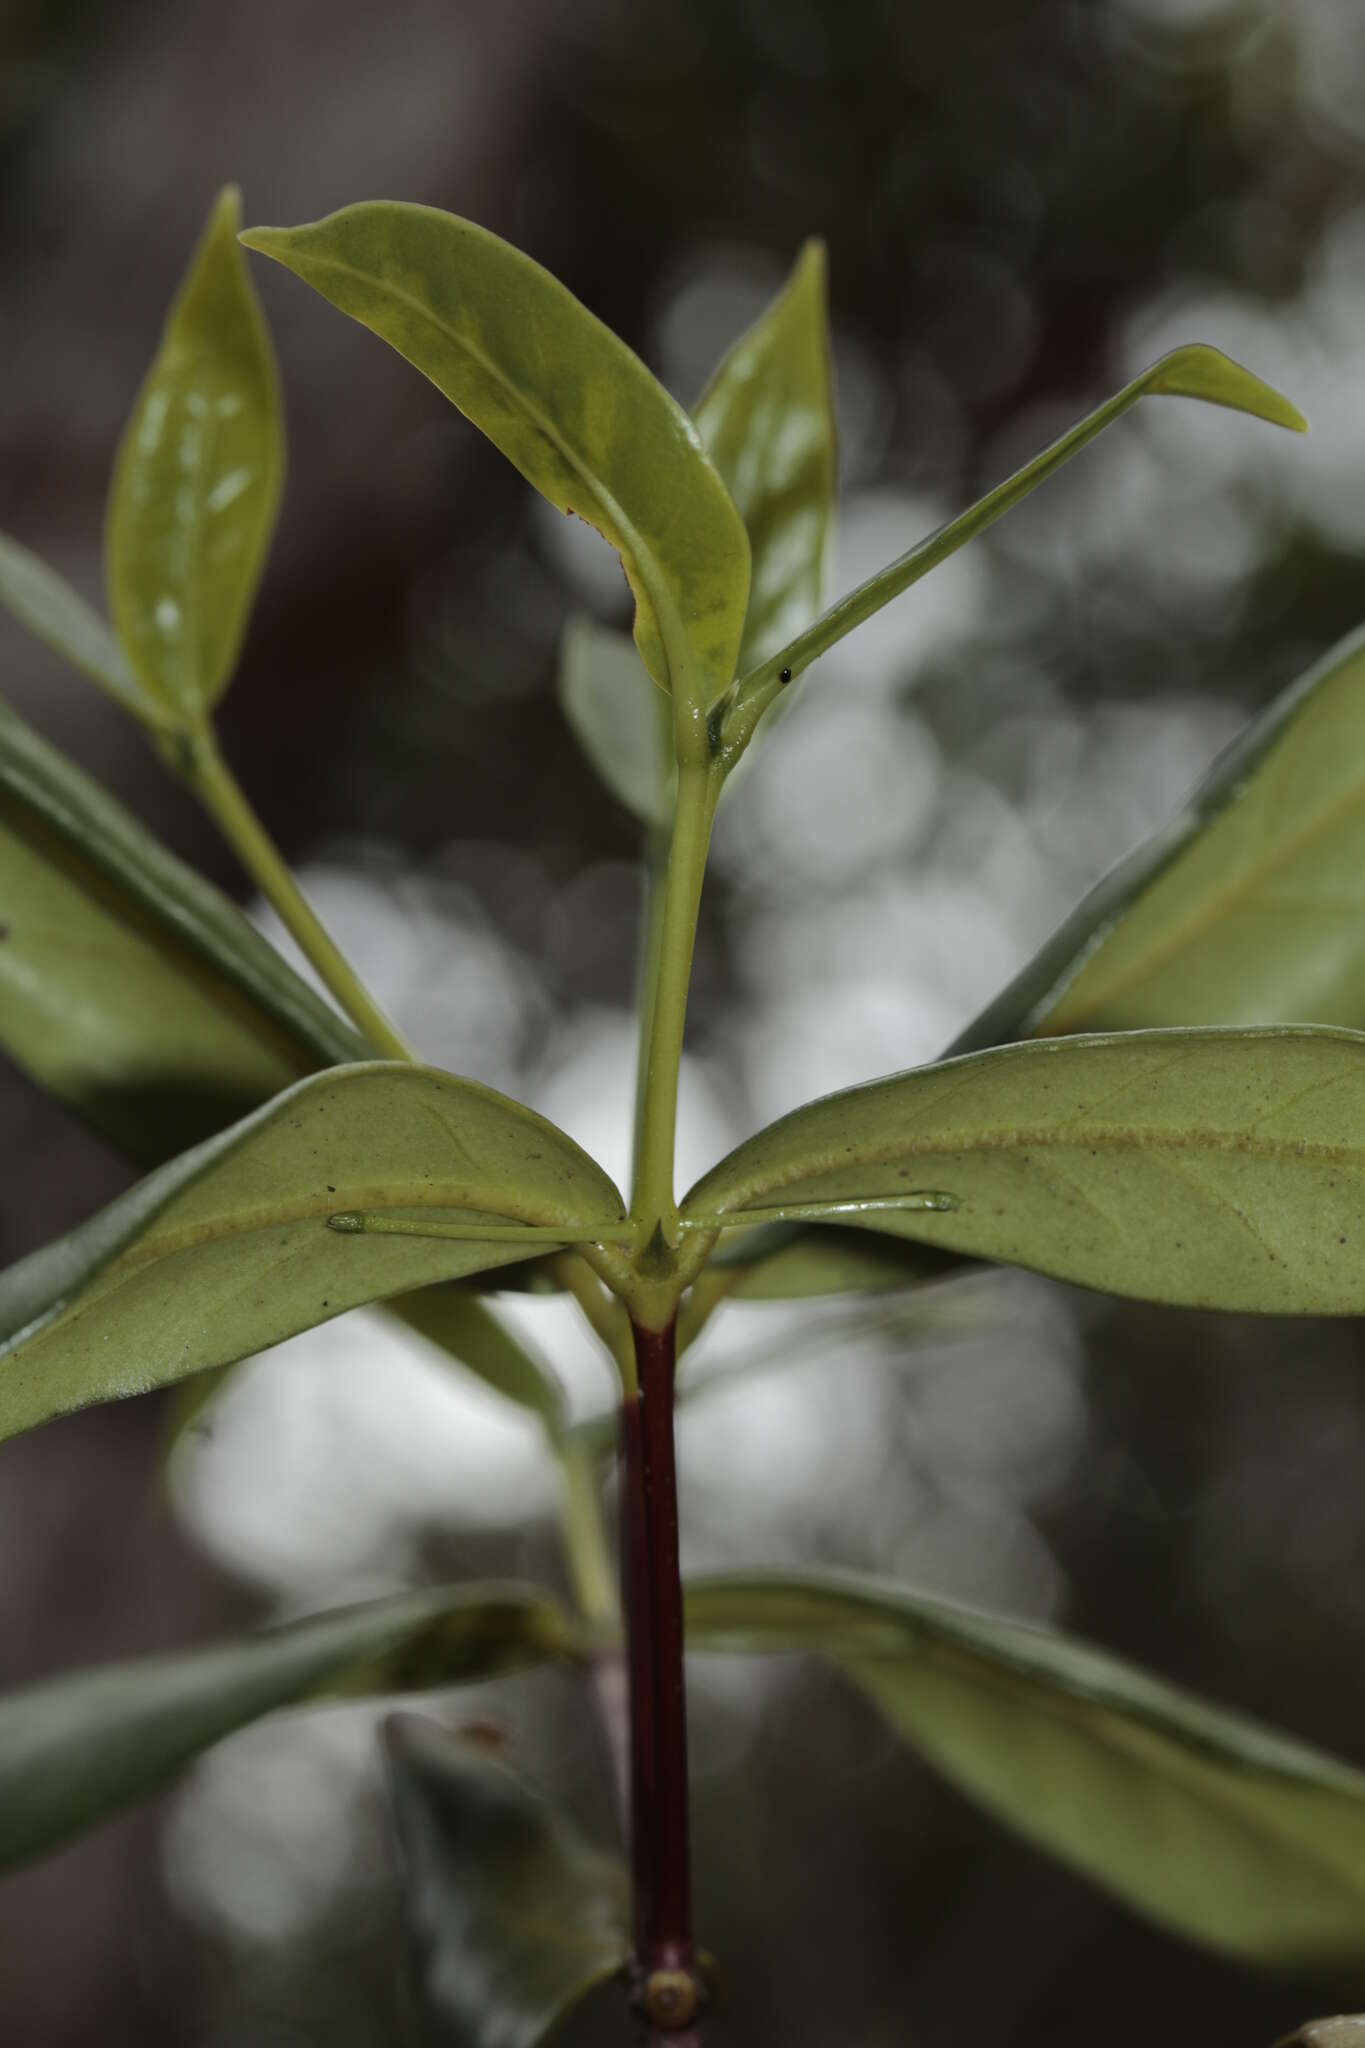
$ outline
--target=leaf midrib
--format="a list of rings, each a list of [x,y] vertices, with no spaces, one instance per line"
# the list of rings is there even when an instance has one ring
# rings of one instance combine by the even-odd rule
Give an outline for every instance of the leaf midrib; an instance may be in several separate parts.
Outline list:
[[[354,1209],[421,1209],[477,1211],[489,1216],[553,1230],[561,1224],[588,1222],[609,1227],[623,1219],[570,1217],[538,1210],[528,1203],[509,1205],[506,1189],[482,1190],[462,1184],[454,1188],[423,1183],[397,1186],[390,1183],[341,1189],[321,1199],[314,1196],[290,1203],[269,1204],[199,1224],[191,1224],[138,1241],[103,1270],[110,1276],[120,1276],[162,1259],[237,1235],[244,1236],[280,1225],[325,1218]]]
[[[685,665],[686,636],[669,592],[658,589],[654,554],[610,490],[585,466],[583,461],[540,410],[480,346],[460,334],[408,292],[386,280],[379,289],[450,341],[457,350],[463,350],[512,400],[564,460],[620,529],[639,567],[658,621],[670,668],[670,695],[676,668],[679,682]],[[309,254],[308,261],[319,268],[333,270],[373,289],[375,278],[341,258]],[[696,451],[708,461],[703,449]]]
[[[1146,1672],[1134,1673],[1145,1689],[1131,1695],[1102,1680],[1090,1680],[1009,1638],[1005,1631],[1026,1630],[1043,1646],[1080,1649],[1091,1657],[1109,1657],[1109,1653],[1043,1627],[982,1613],[972,1617],[984,1626],[978,1638],[963,1612],[924,1613],[881,1610],[855,1586],[819,1600],[821,1616],[778,1623],[774,1629],[791,1651],[871,1664],[909,1663],[922,1654],[970,1662],[973,1677],[1007,1678],[1054,1693],[1077,1710],[1092,1707],[1130,1721],[1175,1746],[1196,1748],[1227,1769],[1289,1789],[1348,1795],[1360,1802],[1365,1820],[1365,1771],[1298,1738],[1251,1720],[1240,1709],[1212,1704]],[[709,1648],[708,1636],[740,1638],[752,1646],[760,1628],[738,1619],[729,1625],[702,1623],[697,1647]],[[789,1596],[793,1589],[780,1580],[745,1580],[737,1597]],[[826,1612],[858,1640],[830,1641]],[[706,1595],[727,1589],[722,1581],[701,1580],[697,1589]],[[796,1588],[799,1604],[813,1603],[810,1588]],[[1206,1716],[1226,1724],[1227,1734],[1206,1725]],[[1146,1687],[1155,1687],[1164,1697],[1148,1697]]]
[[[1270,854],[1246,867],[1236,882],[1209,896],[1186,919],[1076,1008],[1068,1015],[1066,991],[1033,1028],[1034,1037],[1048,1036],[1051,1031],[1082,1031],[1110,1005],[1124,996],[1137,983],[1160,969],[1202,935],[1232,907],[1253,895],[1270,874],[1313,844],[1365,800],[1365,783],[1362,779],[1293,836],[1279,842]],[[1166,881],[1179,861],[1197,845],[1199,828],[1153,882],[1155,888]],[[1078,980],[1103,947],[1104,940],[1079,964],[1074,980]],[[1251,791],[1220,810],[1216,822],[1224,822]],[[1128,910],[1120,911],[1113,930],[1120,930]]]
[[[1365,1147],[1300,1140],[1264,1140],[1245,1130],[1186,1129],[1174,1132],[1141,1126],[1068,1126],[1064,1127],[1011,1128],[978,1134],[952,1132],[907,1143],[855,1148],[807,1160],[794,1167],[749,1183],[733,1196],[709,1197],[718,1213],[734,1213],[761,1196],[827,1173],[867,1166],[977,1152],[1003,1152],[1026,1149],[1233,1153],[1266,1159],[1365,1168]],[[685,1216],[707,1187],[703,1180],[682,1206]]]

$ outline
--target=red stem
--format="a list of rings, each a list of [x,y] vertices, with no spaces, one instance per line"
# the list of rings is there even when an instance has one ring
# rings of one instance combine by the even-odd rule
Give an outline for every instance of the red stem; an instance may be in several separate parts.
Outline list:
[[[674,1327],[661,1332],[634,1328],[640,1397],[624,1403],[623,1420],[626,1500],[624,1584],[631,1691],[632,1791],[632,1853],[634,1866],[637,1964],[647,1979],[655,1972],[679,1972],[695,1980],[691,1899],[682,1594],[679,1565],[677,1492],[673,1429]]]

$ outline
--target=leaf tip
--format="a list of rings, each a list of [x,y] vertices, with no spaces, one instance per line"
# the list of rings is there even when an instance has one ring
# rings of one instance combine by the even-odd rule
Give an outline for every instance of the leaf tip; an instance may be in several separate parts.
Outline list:
[[[249,250],[278,259],[280,248],[288,231],[282,229],[266,227],[252,227],[239,230],[236,237],[239,243]]]
[[[235,235],[240,227],[242,208],[242,189],[234,182],[229,182],[220,188],[210,213],[210,222],[213,227]]]
[[[1307,433],[1309,421],[1285,395],[1215,347],[1196,342],[1177,349],[1162,357],[1146,374],[1143,381],[1149,393],[1190,397],[1243,412],[1294,432]]]

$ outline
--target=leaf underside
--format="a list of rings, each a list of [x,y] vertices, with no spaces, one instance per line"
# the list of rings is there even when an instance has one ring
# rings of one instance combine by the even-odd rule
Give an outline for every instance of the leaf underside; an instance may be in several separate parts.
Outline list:
[[[384,1694],[482,1679],[571,1651],[568,1621],[552,1598],[530,1587],[465,1585],[395,1597],[333,1612],[234,1641],[82,1671],[0,1697],[0,1869],[30,1860],[120,1809],[159,1791],[192,1758],[235,1730],[280,1707],[323,1696]]]
[[[1195,1307],[1283,1313],[1354,1314],[1365,1309],[1365,1041],[1356,1033],[1290,1027],[1255,1031],[1152,1032],[1041,1041],[965,1057],[843,1092],[798,1110],[741,1146],[701,1181],[682,1204],[685,1221],[788,1203],[897,1202],[925,1189],[943,1198],[943,1208],[882,1208],[855,1220],[946,1250],[1023,1266],[1113,1293]]]
[[[157,1171],[82,1227],[0,1276],[0,1438],[97,1401],[142,1392],[250,1354],[358,1305],[524,1258],[525,1248],[492,1239],[448,1239],[333,1231],[327,1217],[350,1210],[415,1221],[444,1217],[465,1225],[517,1223],[597,1236],[621,1221],[621,1198],[602,1171],[554,1126],[491,1090],[420,1066],[374,1063],[340,1067],[302,1082],[241,1123]]]
[[[1248,1719],[1210,1706],[1097,1649],[1064,1636],[869,1581],[829,1576],[732,1577],[690,1585],[687,1594],[688,1642],[698,1648],[816,1654],[842,1669],[914,1748],[995,1815],[1159,1923],[1216,1949],[1266,1967],[1365,1969],[1365,1773]]]
[[[595,1985],[620,1971],[629,1959],[629,1882],[622,1861],[589,1845],[571,1821],[485,1751],[421,1716],[397,1715],[388,1724],[390,1782],[404,1866],[407,1913],[418,1951],[423,1992],[442,2039],[465,2048],[536,2048]]]

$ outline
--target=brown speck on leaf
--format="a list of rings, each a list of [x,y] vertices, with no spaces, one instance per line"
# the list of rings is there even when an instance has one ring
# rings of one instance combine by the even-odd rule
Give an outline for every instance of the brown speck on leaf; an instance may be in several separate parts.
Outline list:
[[[494,1753],[507,1749],[509,1738],[505,1728],[491,1720],[477,1719],[463,1724],[456,1731],[458,1738],[488,1752]]]
[[[9,938],[11,934],[11,927],[7,924],[0,924],[0,942]]]

